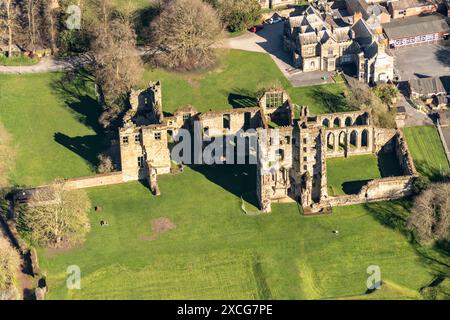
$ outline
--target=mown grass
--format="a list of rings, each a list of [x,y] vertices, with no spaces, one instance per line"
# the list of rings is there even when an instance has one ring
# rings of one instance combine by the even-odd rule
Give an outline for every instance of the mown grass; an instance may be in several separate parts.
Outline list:
[[[419,173],[427,177],[431,180],[439,179],[441,175],[449,170],[449,167],[443,146],[436,128],[433,126],[420,126],[418,127],[408,127],[403,129],[405,137],[416,167]]]
[[[374,179],[381,178],[381,174],[379,169],[377,156],[371,154],[369,155],[359,155],[346,158],[335,158],[327,159],[327,169],[328,189],[329,195],[333,196],[347,194],[357,194],[365,184]]]
[[[96,156],[104,147],[104,142],[98,124],[97,119],[100,114],[100,108],[95,100],[93,83],[87,79],[79,78],[64,87],[59,85],[60,74],[51,73],[47,74],[9,75],[0,75],[0,119],[11,136],[12,143],[16,150],[15,167],[9,174],[11,183],[21,185],[36,185],[49,182],[56,178],[65,178],[82,176],[92,174],[95,170]]]
[[[93,206],[100,206],[103,210],[90,213],[92,229],[84,246],[57,253],[39,249],[41,268],[48,274],[49,299],[162,299],[175,298],[198,299],[218,298],[233,299],[296,299],[333,298],[355,296],[359,298],[377,298],[378,294],[366,295],[367,266],[380,265],[382,279],[405,289],[388,293],[390,298],[408,298],[433,279],[437,258],[429,259],[426,252],[419,253],[396,228],[394,221],[400,223],[408,213],[408,206],[402,201],[336,208],[331,216],[303,217],[295,204],[273,205],[273,213],[256,216],[246,216],[240,209],[240,195],[254,191],[254,168],[193,167],[176,176],[161,176],[160,181],[161,197],[153,197],[143,185],[135,183],[89,189]],[[151,220],[163,217],[170,219],[177,227],[150,242]],[[66,285],[66,270],[69,265],[78,265],[82,271],[81,290],[67,290]],[[109,227],[100,227],[100,220],[108,221]],[[339,230],[339,235],[334,234],[332,230]]]
[[[192,105],[202,112],[210,110],[216,110],[233,108],[257,106],[256,94],[261,88],[269,86],[275,83],[279,84],[286,89],[295,104],[309,106],[312,113],[336,112],[348,110],[343,94],[346,86],[342,84],[333,84],[295,88],[289,83],[268,54],[232,50],[226,51],[220,51],[217,65],[209,70],[192,73],[183,73],[169,72],[162,69],[147,70],[145,77],[148,81],[162,80],[163,105],[166,112],[173,113],[178,107]]]

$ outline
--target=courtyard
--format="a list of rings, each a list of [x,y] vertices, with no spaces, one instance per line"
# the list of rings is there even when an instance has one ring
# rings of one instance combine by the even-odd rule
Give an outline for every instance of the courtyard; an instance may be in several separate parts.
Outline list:
[[[377,156],[372,154],[351,156],[347,158],[332,158],[327,160],[328,192],[330,196],[336,196],[346,194],[357,194],[365,184],[372,180],[392,176],[399,176],[403,174],[395,154],[391,153],[381,153]]]

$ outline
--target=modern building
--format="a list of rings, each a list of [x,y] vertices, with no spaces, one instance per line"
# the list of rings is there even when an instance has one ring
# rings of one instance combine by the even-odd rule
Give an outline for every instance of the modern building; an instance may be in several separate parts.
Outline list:
[[[383,29],[389,44],[390,48],[396,48],[415,45],[434,43],[447,38],[450,32],[449,22],[449,18],[438,13],[434,13],[429,15],[408,17],[401,19],[394,20],[389,23],[383,25]]]
[[[436,4],[426,0],[395,0],[397,1],[392,1],[388,3],[388,9],[393,19],[401,18],[405,17],[416,16],[423,14],[429,13],[436,12],[437,8]]]

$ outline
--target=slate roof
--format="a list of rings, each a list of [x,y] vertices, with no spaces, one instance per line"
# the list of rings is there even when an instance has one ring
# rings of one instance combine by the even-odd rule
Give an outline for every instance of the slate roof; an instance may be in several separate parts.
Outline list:
[[[450,93],[450,76],[445,76],[441,77],[435,77],[429,78],[413,79],[409,81],[410,90],[421,95],[440,94]]]
[[[383,24],[384,31],[390,40],[410,37],[434,33],[438,33],[442,32],[447,33],[450,31],[449,22],[449,18],[437,13],[424,16],[416,16],[397,19],[389,23]]]

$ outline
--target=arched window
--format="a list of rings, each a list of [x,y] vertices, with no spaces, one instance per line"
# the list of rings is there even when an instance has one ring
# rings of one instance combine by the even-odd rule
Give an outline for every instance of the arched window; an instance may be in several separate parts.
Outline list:
[[[341,131],[338,138],[339,148],[341,149],[345,149],[346,145],[346,134],[343,130],[342,133]]]
[[[341,120],[339,118],[335,118],[333,122],[333,126],[336,127],[340,127],[341,125]]]
[[[346,118],[345,121],[345,126],[352,126],[352,119],[350,116]]]
[[[331,132],[330,132],[327,137],[327,148],[333,150],[334,148],[335,141],[335,137],[333,133]]]
[[[368,130],[364,129],[362,132],[361,137],[361,146],[364,147],[368,147]]]
[[[357,147],[357,131],[355,130],[353,130],[350,135],[350,146],[353,147]]]
[[[322,125],[328,128],[330,127],[330,123],[328,119],[324,119],[322,123]]]

